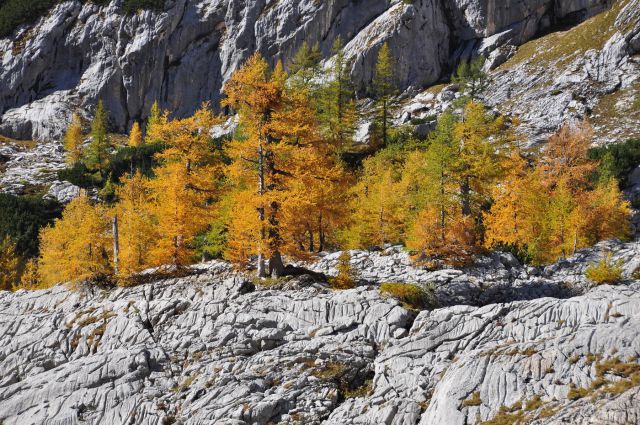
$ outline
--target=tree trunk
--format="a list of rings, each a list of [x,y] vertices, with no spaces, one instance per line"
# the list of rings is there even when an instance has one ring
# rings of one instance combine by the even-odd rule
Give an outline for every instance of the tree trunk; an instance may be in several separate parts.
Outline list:
[[[462,210],[462,214],[465,216],[471,216],[470,195],[470,186],[469,179],[470,178],[466,177],[463,182],[461,186]]]
[[[259,220],[261,224],[260,235],[260,243],[257,266],[257,271],[258,277],[266,277],[265,261],[262,251],[265,241],[266,233],[264,224],[265,216],[265,210],[262,199],[264,192],[264,150],[262,144],[260,145],[258,153],[259,154],[258,161],[259,170],[258,183],[258,191],[261,201],[258,211],[259,215]]]
[[[319,220],[319,243],[318,252],[322,252],[324,251],[325,243],[325,234],[322,222],[322,215],[320,215]]]
[[[265,263],[262,252],[258,255],[257,266],[257,273],[258,277],[265,277],[267,276],[265,267]]]
[[[113,236],[113,253],[114,273],[117,275],[119,272],[119,240],[118,223],[118,219],[117,215],[114,215],[112,224]]]
[[[276,251],[272,255],[269,261],[269,275],[273,277],[283,277],[285,269],[282,258],[280,252]]]
[[[310,226],[310,225],[307,224],[308,240],[309,245],[308,247],[308,251],[310,252],[314,252],[315,248],[313,231],[312,230]]]
[[[173,248],[174,248],[172,256],[172,264],[175,266],[177,266],[178,260],[178,253],[179,241],[178,236],[174,236],[173,239]]]
[[[383,102],[383,124],[382,122],[383,128],[383,147],[387,147],[387,112],[388,114],[387,107],[387,102],[385,99]]]

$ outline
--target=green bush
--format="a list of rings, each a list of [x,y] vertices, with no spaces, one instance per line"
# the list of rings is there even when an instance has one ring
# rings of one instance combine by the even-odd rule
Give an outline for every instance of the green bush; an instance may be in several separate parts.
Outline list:
[[[110,162],[110,174],[114,182],[118,182],[123,175],[139,171],[145,176],[150,177],[153,175],[152,168],[158,164],[154,156],[165,149],[165,145],[161,143],[144,144],[138,147],[132,147],[128,146],[120,147],[111,155]]]
[[[622,261],[613,261],[611,253],[608,253],[601,261],[588,267],[584,275],[590,280],[598,285],[605,284],[614,284],[619,283],[622,279]]]
[[[160,152],[165,149],[165,145],[158,143],[153,144],[149,144],[138,147],[132,147],[126,146],[117,148],[115,152],[110,156],[108,174],[111,178],[111,183],[117,183],[123,175],[139,171],[144,175],[150,177],[153,173],[152,169],[158,163],[155,159],[155,154]],[[87,168],[85,164],[81,162],[77,162],[71,167],[61,170],[57,173],[60,180],[64,180],[85,189],[89,189],[93,188],[102,189],[106,186],[109,181],[102,178],[99,172],[95,172]]]
[[[408,308],[419,310],[437,307],[437,302],[434,288],[430,287],[425,289],[420,286],[414,284],[400,283],[383,283],[380,287],[380,292],[383,294],[388,294],[402,303]]]
[[[67,181],[75,185],[85,189],[88,189],[102,186],[102,180],[100,176],[90,172],[86,166],[82,162],[77,162],[73,166],[61,170],[57,172],[58,177],[60,180]]]
[[[599,147],[591,148],[588,153],[590,158],[596,160],[601,161],[600,170],[600,174],[609,174],[617,178],[623,188],[628,185],[628,178],[630,174],[640,163],[640,139],[632,139],[622,143]]]
[[[9,235],[16,244],[16,252],[19,256],[26,257],[32,257],[37,256],[39,252],[38,245],[38,235],[41,228],[49,224],[56,218],[61,217],[62,207],[57,201],[46,201],[38,198],[18,197],[12,195],[0,193],[0,240]]]
[[[0,6],[0,37],[5,37],[10,35],[20,25],[34,22],[38,18],[42,16],[58,2],[58,0],[5,0]]]

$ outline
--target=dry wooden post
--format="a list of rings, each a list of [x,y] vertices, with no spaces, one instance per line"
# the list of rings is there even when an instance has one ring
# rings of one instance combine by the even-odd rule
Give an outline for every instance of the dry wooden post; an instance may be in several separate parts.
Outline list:
[[[116,275],[118,274],[119,256],[119,247],[118,224],[118,218],[115,214],[112,222],[113,240],[113,245],[114,267],[114,271]]]

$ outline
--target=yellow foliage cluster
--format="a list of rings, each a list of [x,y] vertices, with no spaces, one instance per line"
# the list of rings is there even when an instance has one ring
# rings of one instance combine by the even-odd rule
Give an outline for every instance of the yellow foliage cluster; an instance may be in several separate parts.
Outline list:
[[[211,128],[220,122],[206,104],[192,116],[181,120],[170,120],[166,114],[158,116],[148,128],[148,134],[154,141],[165,143],[168,148],[158,155],[161,164],[154,171],[156,177],[152,179],[145,178],[139,172],[123,178],[116,191],[118,202],[112,207],[92,202],[85,193],[67,205],[61,218],[51,226],[42,230],[40,236],[41,252],[38,273],[43,285],[48,286],[58,283],[93,279],[103,276],[113,276],[115,272],[113,218],[118,217],[118,245],[117,278],[126,277],[150,267],[166,265],[182,266],[192,262],[193,253],[191,244],[197,233],[207,227],[209,220],[209,201],[215,194],[215,179],[221,175],[210,134]],[[144,142],[139,126],[133,125],[129,144],[137,147]]]
[[[518,148],[513,128],[517,123],[489,113],[482,105],[469,101],[460,118],[446,112],[440,119],[436,129],[425,143],[409,149],[387,149],[364,161],[362,174],[353,189],[351,225],[343,238],[351,248],[404,244],[412,251],[418,261],[431,266],[442,265],[465,266],[483,249],[508,247],[516,249],[537,264],[549,263],[604,239],[628,237],[630,208],[614,179],[602,178],[594,184],[593,179],[598,163],[589,159],[587,154],[592,136],[590,127],[584,123],[563,128],[549,140],[545,150],[534,159],[529,153]]]
[[[616,284],[622,280],[622,272],[623,272],[621,263],[613,260],[611,253],[607,253],[601,261],[588,267],[585,272],[585,275],[588,279],[597,284]]]
[[[238,263],[246,264],[253,255],[258,256],[258,275],[265,275],[264,262],[269,257],[270,273],[279,273],[281,254],[303,258],[316,251],[325,249],[329,237],[345,220],[345,185],[348,181],[348,176],[336,156],[342,142],[334,137],[323,137],[310,92],[304,85],[289,86],[286,82],[287,76],[280,63],[272,70],[260,55],[254,55],[227,83],[225,104],[238,112],[243,134],[232,141],[227,152],[233,161],[226,171],[229,193],[235,207],[229,225],[226,257]]]
[[[353,100],[348,96],[345,59],[338,55],[333,70],[333,82],[318,86],[305,68],[290,78],[280,62],[273,69],[256,53],[227,82],[223,107],[238,113],[239,124],[231,141],[217,141],[212,138],[213,129],[223,121],[205,104],[189,118],[173,119],[154,104],[143,134],[138,122],[132,126],[128,144],[134,148],[150,143],[165,147],[157,156],[152,179],[135,172],[113,183],[116,202],[110,206],[93,202],[86,194],[69,203],[61,219],[41,232],[41,256],[37,264],[28,265],[22,285],[29,287],[90,279],[102,276],[127,277],[150,267],[169,265],[181,267],[194,261],[194,248],[204,233],[228,259],[239,265],[257,264],[259,277],[283,273],[282,255],[303,260],[330,247],[364,248],[403,243],[422,264],[466,266],[481,249],[507,246],[526,253],[535,263],[553,262],[601,239],[627,236],[629,208],[613,178],[593,183],[592,176],[598,164],[586,157],[592,134],[587,124],[564,128],[550,140],[539,159],[518,148],[514,129],[518,122],[495,114],[471,100],[460,112],[445,112],[426,141],[393,142],[396,133],[388,131],[388,110],[393,94],[393,77],[383,68],[390,59],[382,48],[377,80],[378,105],[384,150],[364,160],[360,172],[350,173],[340,157],[354,134],[357,117]],[[100,104],[92,126],[93,141],[87,154],[104,175],[107,171],[103,164],[109,143],[106,131],[106,113]],[[81,121],[75,115],[64,139],[72,162],[82,155]],[[338,287],[352,286],[354,281],[346,257],[342,257]],[[316,53],[311,49],[297,58],[315,69]],[[390,291],[411,291],[410,287],[386,287]],[[407,303],[420,294],[402,293]]]
[[[540,160],[532,165],[524,159],[516,157],[514,164],[504,182],[493,190],[494,205],[484,216],[486,227],[486,246],[509,245],[525,251],[535,263],[547,263],[572,254],[577,250],[591,245],[600,240],[614,238],[626,238],[629,233],[629,222],[630,206],[624,199],[615,179],[607,179],[594,185],[589,179],[597,167],[597,162],[588,159],[587,153],[591,140],[591,130],[587,124],[583,123],[574,127],[566,127],[550,139]]]

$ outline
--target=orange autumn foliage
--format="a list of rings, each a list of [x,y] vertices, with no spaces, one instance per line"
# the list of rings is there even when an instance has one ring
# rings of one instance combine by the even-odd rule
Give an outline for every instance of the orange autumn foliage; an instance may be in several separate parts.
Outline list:
[[[591,139],[591,130],[585,122],[573,127],[567,126],[551,137],[544,153],[537,163],[530,165],[522,159],[512,170],[503,183],[495,187],[493,194],[494,203],[490,211],[483,216],[486,229],[485,245],[489,248],[499,246],[512,246],[525,253],[534,263],[541,264],[552,262],[573,254],[579,249],[589,246],[603,239],[629,237],[629,203],[624,200],[616,182],[611,180],[595,184],[591,182],[592,176],[597,167],[597,162],[588,159],[587,154]]]
[[[310,250],[323,249],[328,230],[337,227],[343,220],[342,213],[335,202],[341,198],[340,190],[335,189],[346,182],[346,176],[335,156],[337,147],[321,137],[317,120],[307,92],[301,88],[287,87],[286,74],[279,63],[273,71],[259,55],[253,55],[227,84],[225,104],[235,109],[239,114],[242,137],[235,137],[227,152],[233,161],[227,169],[227,175],[239,203],[230,222],[226,257],[237,263],[246,263],[251,255],[258,255],[258,273],[264,276],[263,261],[270,257],[270,266],[278,265],[282,254],[304,258]]]

